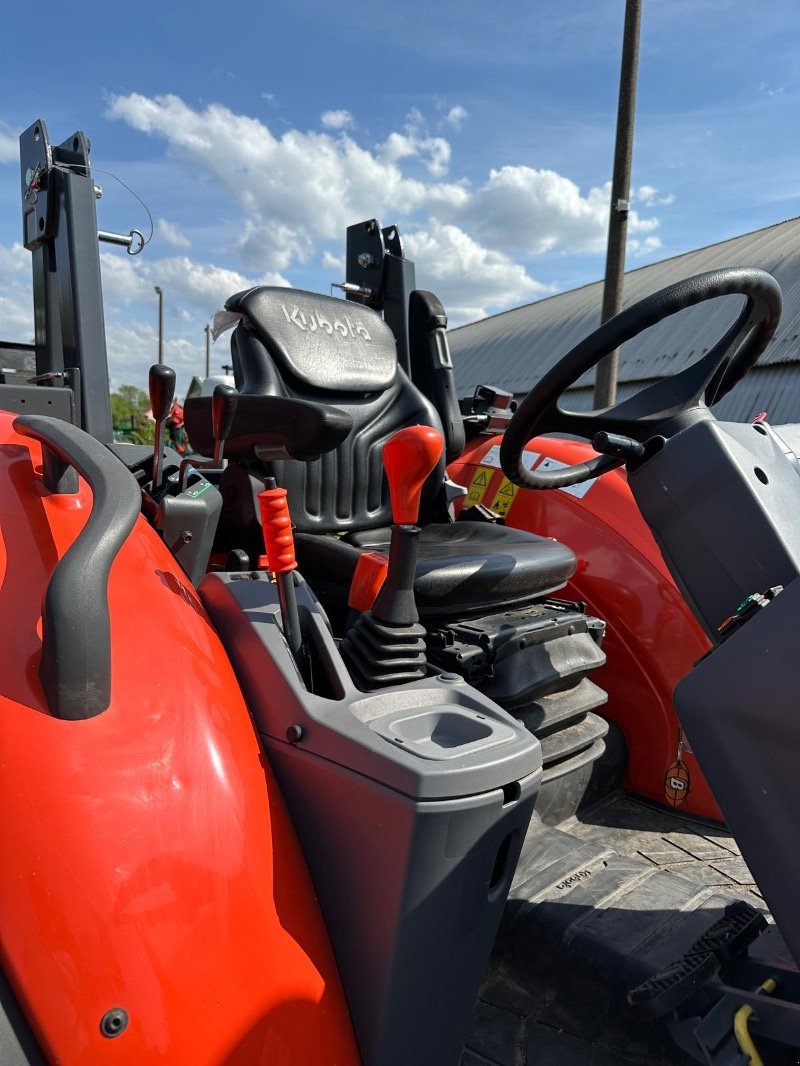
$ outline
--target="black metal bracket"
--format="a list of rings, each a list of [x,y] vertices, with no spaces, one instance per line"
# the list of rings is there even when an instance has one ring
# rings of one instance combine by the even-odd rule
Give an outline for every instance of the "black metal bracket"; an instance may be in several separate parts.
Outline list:
[[[346,280],[344,288],[347,299],[364,304],[382,312],[396,339],[399,362],[407,374],[411,373],[409,330],[409,297],[416,287],[415,266],[413,262],[405,258],[401,236],[396,225],[381,228],[376,218],[347,227],[346,249]]]
[[[36,373],[47,387],[58,387],[63,375],[74,386],[80,426],[97,439],[107,444],[112,438],[109,387],[99,252],[95,187],[89,164],[90,142],[80,130],[58,146],[51,144],[45,124],[40,118],[20,136],[20,147],[23,243],[32,252]]]

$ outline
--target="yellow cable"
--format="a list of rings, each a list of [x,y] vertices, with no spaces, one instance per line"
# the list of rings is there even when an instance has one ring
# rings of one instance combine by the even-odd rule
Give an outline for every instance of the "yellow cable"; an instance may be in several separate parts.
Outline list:
[[[738,1045],[741,1052],[748,1057],[749,1066],[765,1066],[757,1049],[749,1032],[748,1026],[749,1020],[754,1011],[752,1005],[746,1004],[739,1008],[734,1017],[734,1034]],[[776,990],[777,983],[773,978],[769,978],[760,985],[760,990],[769,995]]]

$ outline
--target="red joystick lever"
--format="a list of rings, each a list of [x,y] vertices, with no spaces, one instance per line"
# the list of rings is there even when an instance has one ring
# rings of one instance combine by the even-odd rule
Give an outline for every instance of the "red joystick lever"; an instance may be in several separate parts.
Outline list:
[[[389,485],[394,524],[416,524],[418,520],[421,494],[424,483],[442,457],[444,442],[442,434],[432,427],[412,426],[396,431],[384,445],[382,457]]]
[[[423,484],[441,459],[444,443],[441,433],[430,427],[414,426],[397,431],[383,446],[383,463],[389,483],[393,516],[388,565],[369,558],[369,553],[363,553],[359,559],[351,588],[350,605],[361,613],[340,643],[340,652],[357,687],[366,691],[418,681],[427,676],[425,629],[420,625],[414,590],[420,531],[417,525]]]

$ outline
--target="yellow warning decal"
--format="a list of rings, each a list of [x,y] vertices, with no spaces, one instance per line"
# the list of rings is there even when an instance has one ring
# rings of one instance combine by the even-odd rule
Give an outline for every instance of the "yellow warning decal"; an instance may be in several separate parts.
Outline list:
[[[478,466],[474,474],[464,501],[464,507],[474,506],[478,506],[482,503],[490,483],[495,470],[489,467]]]
[[[500,515],[505,515],[508,511],[520,487],[515,485],[506,478],[503,479],[489,508],[494,512]]]

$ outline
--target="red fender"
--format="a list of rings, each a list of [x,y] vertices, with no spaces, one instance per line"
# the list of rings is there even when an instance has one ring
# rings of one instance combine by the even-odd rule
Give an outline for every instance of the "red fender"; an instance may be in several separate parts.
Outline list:
[[[112,630],[112,702],[107,711],[86,721],[59,721],[49,713],[38,678],[42,596],[53,568],[85,525],[92,494],[83,480],[77,495],[51,496],[42,484],[39,444],[15,435],[9,414],[1,413],[0,428],[0,723],[0,962],[48,1059],[61,1064],[186,1063],[355,1066],[359,1061],[338,974],[304,861],[230,664],[195,592],[155,532],[140,518],[112,567],[109,589]],[[113,1007],[127,1011],[128,1027],[113,1039],[101,1035],[101,1018]]]
[[[597,683],[609,693],[609,702],[602,712],[621,729],[628,745],[629,758],[624,785],[634,793],[659,803],[681,802],[683,811],[721,821],[721,813],[693,754],[685,749],[682,757],[689,773],[689,789],[676,794],[668,772],[677,758],[681,731],[672,700],[674,688],[711,644],[672,580],[652,535],[638,511],[623,470],[615,470],[589,483],[564,490],[526,491],[511,485],[499,470],[499,438],[480,437],[449,469],[452,479],[470,489],[463,506],[479,502],[505,515],[508,525],[555,538],[570,546],[578,557],[578,569],[561,596],[585,602],[589,611],[608,622],[604,648],[609,662],[596,675]],[[549,458],[564,465],[582,462],[596,454],[587,443],[538,437],[525,448],[534,467]]]

